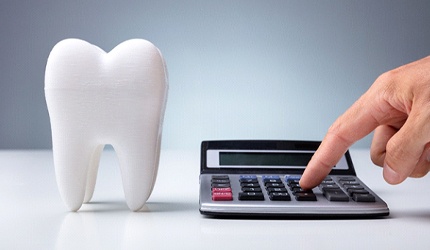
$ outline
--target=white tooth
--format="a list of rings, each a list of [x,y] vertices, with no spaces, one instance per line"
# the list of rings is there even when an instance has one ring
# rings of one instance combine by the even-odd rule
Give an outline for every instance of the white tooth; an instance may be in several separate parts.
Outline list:
[[[167,73],[162,55],[154,45],[147,41],[139,39],[128,40],[120,44],[108,53],[99,48],[84,41],[76,39],[67,39],[58,43],[52,50],[48,58],[45,75],[45,93],[51,124],[54,161],[57,182],[60,193],[67,207],[76,212],[84,202],[88,202],[93,194],[99,161],[104,145],[111,144],[117,153],[120,165],[126,202],[131,210],[136,211],[143,207],[151,192],[155,183],[159,160],[162,125],[167,96]]]

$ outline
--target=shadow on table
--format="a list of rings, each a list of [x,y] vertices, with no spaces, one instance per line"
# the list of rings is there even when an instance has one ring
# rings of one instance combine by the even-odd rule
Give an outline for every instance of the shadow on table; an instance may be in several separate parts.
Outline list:
[[[153,202],[150,201],[145,204],[142,209],[141,209],[135,213],[161,212],[171,212],[192,211],[190,210],[199,211],[198,203],[177,201]],[[82,213],[95,212],[100,213],[123,212],[131,212],[128,207],[125,201],[102,201],[104,202],[97,201],[93,201],[83,205],[79,211],[78,209],[78,213]]]
[[[197,202],[196,204],[187,202],[148,202],[142,209],[137,212],[172,212],[179,211],[177,212],[188,211],[198,211],[199,208]]]

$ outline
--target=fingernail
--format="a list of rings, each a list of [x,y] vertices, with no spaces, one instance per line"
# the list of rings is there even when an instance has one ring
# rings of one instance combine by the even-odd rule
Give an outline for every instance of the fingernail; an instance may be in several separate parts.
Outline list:
[[[390,167],[389,166],[387,163],[384,163],[383,172],[384,179],[389,183],[392,184],[397,184],[401,182],[402,180],[401,176]]]

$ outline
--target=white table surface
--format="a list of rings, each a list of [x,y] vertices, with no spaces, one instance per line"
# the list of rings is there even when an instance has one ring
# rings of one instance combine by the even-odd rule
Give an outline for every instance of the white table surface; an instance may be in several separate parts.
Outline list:
[[[83,205],[79,212],[68,212],[62,202],[56,186],[52,155],[52,151],[0,151],[0,249],[205,249],[337,249],[430,249],[430,241],[428,234],[430,230],[430,185],[429,178],[409,179],[399,186],[390,186],[383,181],[380,168],[374,166],[369,159],[369,150],[352,150],[351,154],[358,176],[382,198],[388,203],[392,215],[385,219],[349,220],[351,219],[331,220],[326,219],[286,220],[213,219],[202,216],[198,211],[199,169],[199,150],[191,151],[162,151],[158,178],[153,192],[143,212],[130,212],[126,206],[122,189],[118,161],[114,152],[109,150],[105,151],[102,156],[95,192],[91,203]]]

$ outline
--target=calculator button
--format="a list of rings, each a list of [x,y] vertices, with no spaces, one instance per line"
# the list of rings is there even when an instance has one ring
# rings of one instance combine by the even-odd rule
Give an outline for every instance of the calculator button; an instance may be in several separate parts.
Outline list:
[[[279,179],[265,179],[262,181],[266,184],[271,183],[281,183],[283,182]]]
[[[261,186],[257,183],[241,183],[241,187],[259,187]]]
[[[285,187],[283,183],[267,183],[265,184],[266,188],[273,187],[283,187],[281,188]]]
[[[228,181],[229,177],[228,175],[213,175],[212,178],[212,180],[217,179],[227,179]]]
[[[350,196],[353,196],[353,194],[369,194],[369,192],[367,190],[363,189],[348,189],[348,192]]]
[[[354,193],[352,197],[353,200],[357,202],[374,202],[376,201],[374,196],[371,194],[364,194]]]
[[[275,175],[276,176],[262,176],[263,181],[275,179],[280,180],[280,177]]]
[[[285,180],[287,183],[291,182],[296,181],[298,182],[301,178],[301,176],[287,176],[286,175]]]
[[[342,185],[360,185],[358,182],[354,181],[340,181],[338,182]]]
[[[231,183],[212,183],[211,186],[213,188],[226,188],[231,187],[230,184]]]
[[[349,196],[344,193],[341,189],[330,189],[332,190],[328,190],[324,192],[323,191],[324,196],[330,201],[345,201],[345,202],[349,201]]]
[[[212,194],[212,199],[215,201],[229,201],[233,199],[232,194],[231,192],[216,192]]]
[[[264,197],[262,192],[243,192],[239,193],[239,200],[264,200]]]
[[[335,184],[322,184],[321,183],[320,188],[322,191],[330,189],[339,189],[339,186]]]
[[[336,183],[332,180],[325,180],[320,183],[322,184],[334,184]]]
[[[273,193],[269,193],[271,194],[269,196],[270,200],[277,201],[291,201],[291,198],[289,194],[284,192],[275,192]]]
[[[350,184],[342,186],[348,191],[350,189],[357,189],[361,190],[359,189],[365,190],[363,189],[365,188],[360,185],[348,185]]]
[[[289,186],[294,185],[299,185],[299,180],[290,180],[288,181],[287,182],[288,187]]]
[[[293,183],[288,185],[292,191],[294,188],[301,188],[299,184],[297,183],[298,184]]]
[[[258,183],[258,179],[250,178],[243,178],[239,179],[240,183]]]
[[[225,187],[227,188],[212,188],[212,193],[221,192],[221,193],[224,192],[232,192],[232,189],[229,187]]]
[[[212,178],[211,183],[230,183],[230,180],[228,179],[213,179]]]
[[[242,187],[242,191],[245,192],[262,192],[262,189],[259,187]]]
[[[297,201],[317,201],[316,195],[314,193],[310,192],[305,192],[307,193],[296,193],[295,196]]]
[[[257,176],[255,175],[242,175],[238,178],[243,179],[257,179]]]
[[[339,182],[344,181],[355,181],[357,180],[353,177],[340,177],[338,180]]]
[[[299,193],[308,193],[313,192],[309,190],[305,190],[300,187],[295,187],[297,188],[293,188],[292,191],[294,194]]]
[[[271,188],[267,188],[267,192],[270,193],[275,192],[280,193],[278,192],[286,193],[287,191],[287,189],[285,188],[281,188],[269,187]]]

